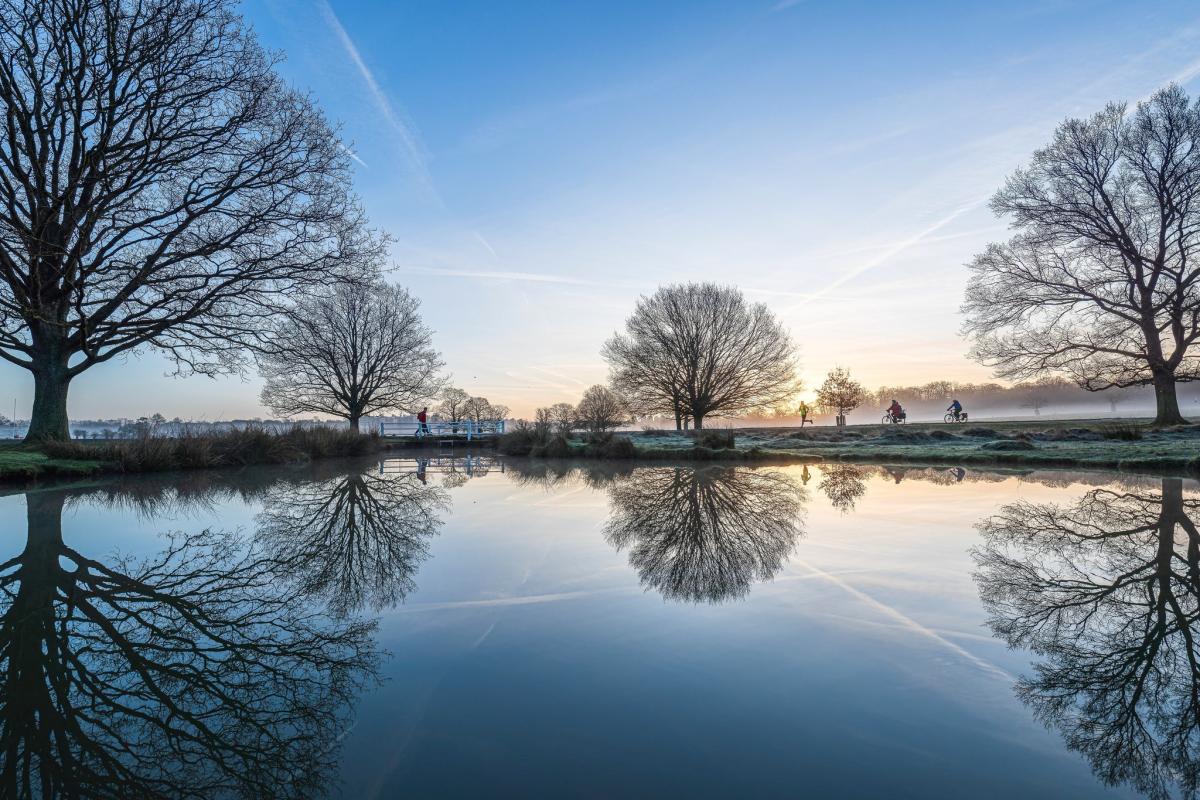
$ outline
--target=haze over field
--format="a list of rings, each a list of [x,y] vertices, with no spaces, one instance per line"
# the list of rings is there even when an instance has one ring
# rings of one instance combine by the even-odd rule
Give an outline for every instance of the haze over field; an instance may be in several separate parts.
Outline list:
[[[1195,94],[1200,67],[1200,12],[1191,3],[1052,2],[844,6],[801,2],[724,3],[454,4],[253,0],[242,7],[266,45],[287,53],[282,74],[311,92],[354,149],[356,182],[371,220],[394,235],[392,280],[416,295],[456,384],[530,417],[535,406],[570,401],[608,373],[599,348],[632,310],[637,297],[673,280],[730,282],[771,307],[800,343],[801,371],[810,390],[833,365],[844,364],[868,387],[989,379],[989,370],[966,359],[959,314],[970,256],[1006,233],[985,202],[1066,116],[1088,116],[1112,100],[1138,101],[1172,80]],[[148,354],[99,366],[75,381],[69,411],[75,418],[163,414],[212,419],[263,415],[257,378],[166,380],[167,360]],[[33,383],[22,369],[0,364],[0,412],[28,417]]]

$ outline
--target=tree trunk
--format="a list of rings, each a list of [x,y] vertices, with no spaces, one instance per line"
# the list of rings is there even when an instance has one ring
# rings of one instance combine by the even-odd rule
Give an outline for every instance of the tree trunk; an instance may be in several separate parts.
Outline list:
[[[349,417],[349,424],[351,431],[358,433],[360,430],[360,415],[352,413]]]
[[[1156,416],[1154,422],[1154,426],[1182,425],[1187,423],[1180,411],[1176,389],[1176,379],[1174,373],[1164,369],[1153,371],[1153,382],[1156,400]]]
[[[676,407],[675,412],[675,423],[677,431],[683,431],[683,425],[682,416],[680,410]]]
[[[703,430],[703,415],[698,414],[694,416],[694,430]]]
[[[67,403],[68,389],[71,378],[65,364],[41,364],[33,372],[35,381],[34,396],[30,427],[27,436],[28,441],[66,441],[70,439],[69,421],[67,413]]]

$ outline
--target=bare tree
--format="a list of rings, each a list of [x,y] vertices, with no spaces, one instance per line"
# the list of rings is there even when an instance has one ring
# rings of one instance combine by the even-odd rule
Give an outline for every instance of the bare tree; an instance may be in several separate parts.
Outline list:
[[[964,309],[975,357],[1011,379],[1054,372],[1063,372],[1090,391],[1150,384],[1155,388],[1158,425],[1182,424],[1175,384],[1200,378],[1200,359],[1191,348],[1200,335],[1200,269],[1190,257],[1200,244],[1200,111],[1180,88],[1172,84],[1127,115],[1125,105],[1113,104],[1087,120],[1070,119],[1060,125],[1050,145],[1034,153],[1031,164],[1013,174],[991,202],[996,214],[1011,216],[1016,235],[1005,244],[993,244],[973,260]]]
[[[33,373],[35,390],[29,438],[37,440],[68,439],[67,394],[72,379],[96,365],[146,345],[168,353],[183,372],[215,373],[237,369],[245,347],[256,343],[262,322],[301,290],[353,277],[346,271],[365,262],[351,255],[380,250],[384,243],[366,229],[349,187],[348,154],[310,99],[289,88],[274,71],[276,56],[264,51],[227,0],[150,0],[140,3],[15,1],[0,8],[0,231],[0,357]]]
[[[64,542],[61,519],[70,492],[54,490],[28,494],[28,533],[22,552],[0,564],[0,752],[0,795],[9,798],[58,797],[120,798],[311,797],[323,795],[337,768],[340,735],[351,718],[350,706],[378,669],[372,623],[357,619],[338,620],[308,604],[290,588],[282,565],[239,537],[207,532],[169,536],[162,552],[144,559],[92,557]]]
[[[441,401],[435,410],[443,421],[455,424],[465,421],[467,413],[467,405],[471,398],[469,394],[459,388],[447,387],[441,392]]]
[[[643,584],[657,589],[666,599],[714,603],[745,596],[754,582],[769,580],[780,570],[803,532],[804,489],[793,479],[781,471],[709,466],[645,468],[607,483],[613,512],[605,528],[605,538],[618,549],[629,549],[630,563],[638,570]]]
[[[489,402],[487,398],[481,397],[470,397],[463,407],[465,418],[477,424],[482,422],[506,419],[509,413],[509,408],[504,405],[495,405]]]
[[[829,464],[821,467],[823,477],[819,487],[828,499],[833,507],[846,514],[854,510],[858,500],[866,494],[868,473],[866,468],[848,464]]]
[[[627,403],[616,393],[601,385],[594,385],[585,391],[581,400],[575,409],[575,419],[578,426],[593,436],[603,434],[629,422],[632,418]]]
[[[288,417],[315,412],[347,418],[353,430],[358,430],[360,417],[392,410],[408,409],[439,392],[443,363],[432,345],[432,332],[421,320],[418,301],[402,288],[380,283],[372,285],[348,285],[335,288],[332,292],[305,299],[274,325],[257,359],[265,381],[261,399],[274,413]]]
[[[862,385],[851,378],[848,368],[838,367],[830,371],[817,392],[816,401],[818,406],[827,412],[832,412],[841,417],[863,404],[868,399],[869,394]]]
[[[1071,506],[1023,501],[1008,505],[979,525],[983,544],[972,552],[978,567],[976,578],[992,631],[1012,647],[1030,650],[1038,656],[1031,674],[1020,677],[1016,693],[1049,726],[1060,731],[1069,747],[1087,758],[1096,774],[1109,785],[1126,783],[1150,799],[1195,798],[1200,792],[1200,583],[1200,535],[1195,520],[1200,511],[1200,501],[1185,494],[1181,478],[1163,478],[1160,489],[1092,489]]]
[[[575,407],[568,403],[562,402],[553,405],[546,409],[547,415],[553,426],[558,432],[564,436],[570,436],[576,426]]]
[[[673,413],[680,428],[685,417],[691,417],[699,430],[707,416],[727,416],[765,410],[795,394],[797,387],[794,348],[788,333],[764,304],[748,304],[738,289],[707,283],[691,283],[661,287],[653,296],[641,298],[632,316],[627,320],[624,333],[618,333],[605,344],[602,354],[611,367],[611,383],[640,413]]]
[[[307,481],[298,485],[280,483],[266,492],[258,519],[258,535],[294,578],[304,595],[319,598],[340,618],[367,607],[377,611],[393,607],[415,588],[414,574],[428,555],[428,543],[442,525],[439,513],[448,510],[449,498],[444,489],[423,485],[415,474],[379,475],[366,472],[342,474],[325,481]]]

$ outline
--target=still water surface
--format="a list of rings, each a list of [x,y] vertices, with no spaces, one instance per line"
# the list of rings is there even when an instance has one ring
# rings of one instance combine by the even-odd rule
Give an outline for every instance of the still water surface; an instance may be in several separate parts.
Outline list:
[[[1194,791],[1200,767],[1200,648],[1192,639],[1200,588],[1200,496],[1189,481],[1050,472],[1019,476],[973,471],[859,467],[563,466],[462,457],[207,473],[0,496],[0,777],[0,795],[216,797],[224,796],[469,797],[1170,797]]]

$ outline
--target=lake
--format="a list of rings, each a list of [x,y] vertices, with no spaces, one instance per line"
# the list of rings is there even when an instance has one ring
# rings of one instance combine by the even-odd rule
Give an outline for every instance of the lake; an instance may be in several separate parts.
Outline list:
[[[205,797],[671,797],[1070,798],[1174,796],[1194,791],[1200,772],[1200,652],[1191,629],[1200,608],[1200,492],[1187,480],[1049,471],[1021,475],[972,470],[854,466],[562,465],[459,454],[102,481],[0,496],[0,669],[4,676],[0,796]]]

